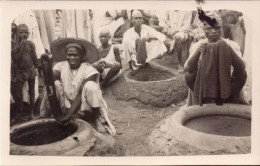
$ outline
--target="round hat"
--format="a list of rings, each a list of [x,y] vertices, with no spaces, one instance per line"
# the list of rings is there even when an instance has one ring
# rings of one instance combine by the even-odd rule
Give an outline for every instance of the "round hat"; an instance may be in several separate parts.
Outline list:
[[[70,43],[76,43],[81,45],[86,51],[86,55],[84,55],[83,60],[83,62],[93,63],[99,60],[100,58],[100,56],[98,50],[96,46],[90,42],[84,39],[78,38],[60,38],[53,41],[50,46],[50,50],[53,57],[54,62],[58,62],[67,60],[66,57],[65,50],[66,46]]]

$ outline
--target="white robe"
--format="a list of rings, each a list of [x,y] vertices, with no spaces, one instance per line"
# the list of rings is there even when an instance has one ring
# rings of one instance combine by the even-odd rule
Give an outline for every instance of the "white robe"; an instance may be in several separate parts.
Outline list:
[[[146,45],[147,57],[146,62],[148,62],[158,57],[164,55],[162,54],[166,53],[167,49],[164,43],[162,42],[166,40],[166,36],[163,34],[148,26],[143,24],[141,27],[141,31],[140,36],[135,32],[134,27],[133,27],[126,31],[123,37],[123,41],[122,42],[124,46],[124,55],[128,62],[132,60],[136,63],[137,67],[141,65],[137,63],[136,56],[136,48],[135,43],[136,39],[138,39],[151,36],[154,37],[155,37],[159,40],[153,40],[149,42],[146,43]]]
[[[78,114],[82,115],[83,111],[87,111],[92,109],[92,107],[100,107],[101,116],[108,124],[108,128],[106,125],[105,127],[111,135],[115,135],[116,131],[114,127],[110,121],[108,117],[108,108],[107,104],[103,98],[102,93],[99,86],[99,74],[97,70],[88,63],[82,63],[80,67],[76,70],[71,70],[71,69],[67,61],[63,61],[56,64],[53,68],[53,70],[60,71],[61,75],[61,80],[55,81],[56,94],[59,100],[59,103],[63,111],[67,110],[64,108],[70,108],[71,106],[70,101],[73,101],[76,97],[81,86],[84,80],[91,76],[96,75],[96,82],[92,81],[89,81],[84,85],[81,96],[81,104],[80,111],[78,111]],[[41,105],[40,112],[40,116],[42,117],[50,112],[50,107],[47,101],[47,95],[45,94]]]

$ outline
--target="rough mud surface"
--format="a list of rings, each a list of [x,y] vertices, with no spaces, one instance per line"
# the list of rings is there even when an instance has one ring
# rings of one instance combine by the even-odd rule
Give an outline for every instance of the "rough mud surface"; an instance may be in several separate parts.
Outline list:
[[[208,116],[197,118],[190,119],[185,125],[191,129],[196,130],[199,132],[194,131],[188,135],[188,128],[185,133],[181,130],[177,130],[176,122],[178,123],[178,118],[183,117],[189,116],[187,111],[181,115],[177,113],[177,114],[169,116],[161,122],[157,124],[155,128],[149,136],[150,145],[155,153],[165,153],[165,155],[198,155],[202,154],[206,155],[217,154],[246,154],[251,152],[251,143],[250,138],[243,136],[250,136],[251,125],[251,121],[247,119],[235,117],[220,115]],[[199,131],[204,133],[217,134],[223,136],[218,138],[213,136],[209,137],[209,134],[205,139],[201,140],[202,136]],[[216,146],[211,147],[211,143],[207,142],[207,138],[216,139],[214,142]],[[213,109],[214,105],[209,105],[207,110]],[[235,138],[229,138],[230,134],[232,136],[238,136]],[[238,141],[238,137],[242,136],[241,140]],[[186,106],[181,109],[187,110]],[[194,109],[189,111],[196,111],[194,107]],[[183,137],[179,137],[181,133]],[[189,138],[184,136],[190,136]],[[198,144],[194,143],[197,141]],[[176,127],[175,129],[172,128]]]
[[[137,81],[129,79],[127,79],[127,75],[130,71],[126,71],[126,73],[123,73],[121,77],[109,87],[113,90],[112,91],[114,96],[116,96],[116,99],[127,101],[134,100],[140,101],[142,103],[146,105],[152,105],[158,107],[165,107],[169,106],[174,103],[177,103],[183,100],[187,97],[187,93],[188,89],[185,83],[183,74],[178,74],[170,80],[156,81]]]
[[[160,65],[168,67],[177,69],[178,67],[178,62],[177,57],[172,54],[174,53],[166,53],[165,55],[160,58],[153,60],[154,61],[160,64]]]
[[[148,65],[138,70],[130,72],[128,76],[131,79],[138,81],[142,81],[146,82],[151,81],[157,81],[169,79],[173,77],[174,77],[174,75],[166,71],[159,70],[151,67],[151,66]]]
[[[115,144],[112,150],[108,151],[110,152],[105,154],[110,156],[112,151],[112,155],[121,156],[162,156],[166,154],[163,152],[156,152],[152,151],[152,149],[149,144],[149,136],[154,129],[157,123],[164,119],[178,110],[181,106],[185,104],[185,101],[181,101],[175,105],[174,104],[168,107],[162,108],[158,108],[148,105],[143,105],[140,101],[134,100],[128,102],[120,100],[117,100],[115,96],[113,96],[111,90],[106,90],[104,97],[107,102],[110,109],[109,112],[110,118],[112,122],[116,128],[117,134],[115,137]]]
[[[155,154],[157,153],[162,154],[167,156],[184,155],[211,155],[228,154],[232,154],[229,152],[224,150],[216,151],[208,151],[199,149],[193,146],[186,144],[188,143],[182,142],[177,140],[172,137],[167,137],[167,135],[166,133],[161,131],[160,128],[160,124],[164,123],[166,121],[164,120],[158,124],[152,132],[150,136],[149,137],[150,145],[153,153]]]

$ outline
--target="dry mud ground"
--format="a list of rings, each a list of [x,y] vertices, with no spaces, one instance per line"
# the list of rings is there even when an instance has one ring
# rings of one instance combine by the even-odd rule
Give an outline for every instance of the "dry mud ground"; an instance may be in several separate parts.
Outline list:
[[[151,133],[154,129],[158,122],[159,122],[175,112],[183,105],[186,103],[183,101],[165,108],[156,108],[152,106],[144,105],[136,101],[128,101],[128,102],[120,100],[116,100],[111,94],[111,92],[106,92],[104,97],[108,104],[110,111],[110,118],[117,130],[117,135],[115,136],[116,142],[114,155],[121,156],[139,156],[164,155],[166,154],[153,153],[150,147],[148,138]]]

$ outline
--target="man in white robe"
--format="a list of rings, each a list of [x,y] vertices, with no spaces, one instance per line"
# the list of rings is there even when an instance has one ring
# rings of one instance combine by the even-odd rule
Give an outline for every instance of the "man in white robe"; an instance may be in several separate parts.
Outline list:
[[[60,40],[61,44],[56,44],[56,47],[60,46],[64,48],[67,61],[58,62],[53,68],[54,81],[57,97],[59,99],[59,103],[62,110],[65,115],[60,121],[65,124],[77,113],[83,120],[88,119],[87,114],[88,111],[92,111],[92,120],[98,132],[104,133],[106,128],[111,135],[115,135],[115,129],[108,118],[107,110],[108,112],[107,103],[103,100],[102,93],[99,86],[99,74],[97,70],[88,63],[82,61],[87,52],[88,45],[89,45],[87,41],[80,39],[71,38],[70,43],[68,39]],[[41,108],[42,115],[50,110],[50,106],[47,100],[47,95],[45,95],[42,103]],[[109,126],[103,126],[101,122],[103,118],[108,125]],[[55,51],[55,44],[52,49],[52,53],[55,57],[55,52],[60,53],[57,51]]]
[[[138,41],[137,43],[137,39],[146,40],[146,46],[147,58],[145,59],[145,63],[146,63],[152,60],[161,56],[165,53],[166,53],[167,49],[164,43],[165,39],[166,41],[166,36],[163,34],[148,26],[143,24],[143,16],[140,11],[134,11],[132,14],[132,20],[134,27],[133,27],[126,31],[123,37],[124,53],[125,57],[129,63],[131,68],[135,70],[142,66],[142,64],[137,61],[137,53],[136,46],[138,46]]]

